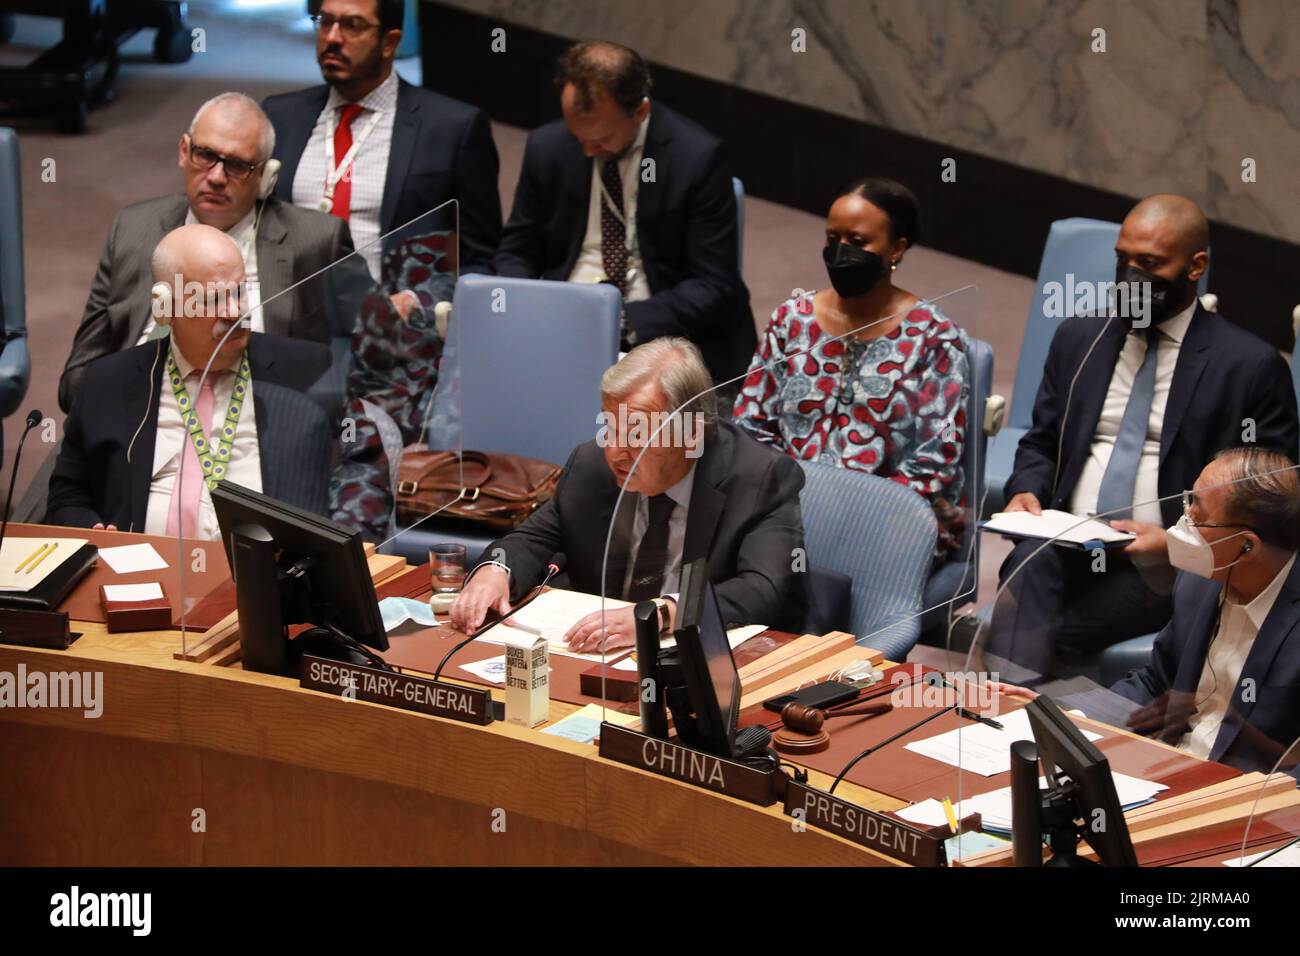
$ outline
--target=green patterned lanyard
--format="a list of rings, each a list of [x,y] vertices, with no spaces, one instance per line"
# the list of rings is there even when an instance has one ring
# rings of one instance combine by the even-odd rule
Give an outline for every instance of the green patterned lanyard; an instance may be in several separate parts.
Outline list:
[[[244,400],[248,394],[251,373],[246,355],[241,357],[236,379],[228,405],[224,422],[214,455],[201,423],[194,411],[193,403],[172,354],[169,350],[167,371],[181,415],[200,462],[208,490],[212,491],[226,475],[232,447]]]

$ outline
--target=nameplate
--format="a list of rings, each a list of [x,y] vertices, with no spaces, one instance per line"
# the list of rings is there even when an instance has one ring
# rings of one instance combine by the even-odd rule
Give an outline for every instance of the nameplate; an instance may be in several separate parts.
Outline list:
[[[766,807],[776,802],[778,779],[782,782],[787,778],[776,771],[762,771],[690,748],[604,722],[600,730],[599,754],[609,759]]]
[[[786,786],[785,813],[806,823],[831,832],[862,846],[915,866],[935,867],[946,865],[943,841],[939,838],[888,816],[862,808],[819,789],[792,781]]]
[[[301,659],[300,686],[336,695],[483,726],[494,720],[490,691],[468,687],[304,654]]]

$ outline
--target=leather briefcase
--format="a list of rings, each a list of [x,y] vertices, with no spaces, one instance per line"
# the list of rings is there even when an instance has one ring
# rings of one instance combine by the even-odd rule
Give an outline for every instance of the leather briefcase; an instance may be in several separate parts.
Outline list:
[[[466,451],[462,452],[437,451],[414,445],[403,450],[396,499],[397,517],[404,523],[412,523],[437,512],[442,517],[465,519],[503,530],[513,529],[554,494],[562,469],[552,464],[523,456]]]

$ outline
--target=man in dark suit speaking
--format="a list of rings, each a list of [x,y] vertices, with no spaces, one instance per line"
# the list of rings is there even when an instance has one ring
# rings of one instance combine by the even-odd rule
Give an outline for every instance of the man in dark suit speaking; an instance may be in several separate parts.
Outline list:
[[[495,267],[500,275],[581,282],[608,282],[618,287],[625,300],[624,345],[638,345],[662,336],[685,336],[698,346],[715,381],[721,383],[744,373],[757,343],[747,290],[740,276],[737,212],[731,174],[720,140],[658,101],[650,101],[651,79],[645,63],[635,51],[609,42],[588,42],[573,47],[562,57],[556,77],[564,118],[535,129],[528,138],[513,210],[503,233]]]
[[[805,605],[803,582],[793,558],[804,543],[799,498],[804,476],[796,462],[761,445],[731,424],[717,421],[709,377],[695,346],[680,338],[662,338],[633,350],[602,378],[602,425],[595,440],[580,445],[571,455],[553,498],[541,506],[524,524],[486,549],[490,560],[475,569],[451,610],[451,622],[467,632],[480,625],[489,609],[502,613],[540,580],[553,554],[563,552],[572,589],[634,601],[657,600],[662,632],[672,629],[681,567],[705,557],[725,624],[759,623],[786,629],[801,627]],[[635,636],[631,606],[606,612],[607,649],[632,646]],[[599,612],[579,620],[565,636],[573,650],[592,652],[601,647]],[[621,486],[624,492],[613,534],[604,584],[601,573],[607,535]],[[686,410],[653,438],[654,428],[683,404]],[[638,467],[632,467],[643,447],[645,451]]]
[[[210,486],[223,478],[316,513],[326,514],[328,482],[338,434],[337,412],[324,408],[306,394],[330,366],[327,346],[240,330],[219,341],[239,313],[238,289],[243,279],[242,257],[233,240],[215,228],[199,224],[181,227],[165,236],[153,255],[154,316],[171,335],[92,362],[65,426],[64,439],[50,481],[46,522],[215,540],[220,535],[209,494]],[[211,357],[212,365],[202,389],[197,380]],[[158,285],[184,290],[180,297],[158,289]]]

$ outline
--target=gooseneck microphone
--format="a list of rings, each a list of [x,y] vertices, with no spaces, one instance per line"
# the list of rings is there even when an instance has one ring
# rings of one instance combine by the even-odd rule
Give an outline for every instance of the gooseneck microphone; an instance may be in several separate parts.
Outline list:
[[[13,493],[18,471],[23,445],[30,431],[42,422],[44,415],[39,409],[32,409],[28,414],[23,432],[20,438],[15,454],[15,458],[10,477],[10,481],[3,513],[3,521],[0,525],[0,549],[2,549],[3,543],[7,530]]]
[[[546,574],[542,582],[532,590],[530,594],[517,604],[511,607],[510,611],[495,621],[485,622],[447,652],[434,672],[434,679],[438,680],[445,664],[457,652],[492,627],[503,622],[528,605],[541,594],[551,579],[563,571],[566,563],[566,554],[557,552],[547,565]]]

